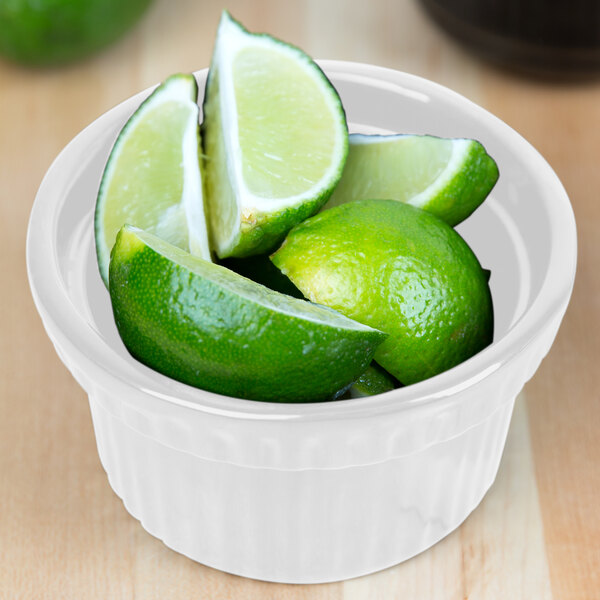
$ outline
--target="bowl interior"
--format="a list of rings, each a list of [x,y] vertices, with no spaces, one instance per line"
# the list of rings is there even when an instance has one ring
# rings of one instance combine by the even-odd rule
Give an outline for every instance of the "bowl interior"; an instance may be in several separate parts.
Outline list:
[[[572,218],[568,201],[560,183],[548,165],[522,138],[493,116],[449,90],[410,75],[351,63],[323,62],[323,66],[342,98],[351,131],[366,133],[426,133],[439,136],[475,138],[481,141],[498,164],[501,178],[482,206],[458,228],[485,268],[490,269],[495,316],[494,344],[484,354],[511,332],[536,301],[557,255],[556,236],[561,220]],[[53,179],[43,184],[34,209],[45,222],[60,285],[75,311],[89,326],[94,335],[131,369],[157,381],[166,379],[135,361],[127,352],[118,335],[113,318],[108,294],[100,278],[96,262],[93,229],[94,204],[102,172],[113,143],[121,127],[145,95],[146,91],[117,106],[87,128],[65,149],[49,172]],[[196,73],[200,90],[204,88],[206,70]],[[565,280],[565,289],[572,283]]]

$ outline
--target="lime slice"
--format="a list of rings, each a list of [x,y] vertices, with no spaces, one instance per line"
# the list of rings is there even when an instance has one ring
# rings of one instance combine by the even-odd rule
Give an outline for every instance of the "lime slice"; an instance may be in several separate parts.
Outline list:
[[[180,247],[209,260],[210,256],[204,213],[202,185],[199,157],[199,131],[196,81],[192,75],[174,75],[161,84],[141,105],[125,124],[114,145],[104,171],[96,204],[95,221],[95,233],[98,262],[103,281],[107,284],[110,252],[119,229],[126,223],[148,230]]]
[[[119,233],[111,256],[109,286],[116,324],[122,339],[131,354],[146,365],[174,379],[208,390],[231,396],[265,401],[300,402],[328,400],[359,377],[370,362],[375,350],[387,335],[349,319],[329,309],[274,292],[227,269],[194,256],[153,235],[126,225]]]
[[[206,162],[206,185],[211,235],[219,257],[246,256],[269,251],[277,245],[291,227],[317,211],[326,202],[340,178],[347,154],[348,141],[345,115],[339,96],[318,66],[302,51],[265,34],[251,34],[224,12],[220,23],[205,95],[203,133]]]
[[[377,350],[374,360],[406,386],[442,372],[468,359],[491,343],[493,334],[493,310],[487,275],[470,248],[455,230],[431,213],[394,200],[366,200],[344,204],[322,212],[298,225],[289,233],[281,247],[271,258],[276,265],[309,300],[330,307],[355,320],[388,333],[389,337]]]
[[[348,202],[373,198],[381,198],[398,200],[428,211],[436,215],[452,226],[466,219],[485,199],[498,179],[498,167],[478,141],[467,139],[453,139],[414,135],[392,135],[388,136],[351,134],[348,158],[341,180],[325,209]]]
[[[387,392],[399,387],[399,384],[392,375],[391,375],[376,363],[372,362],[365,371],[353,385],[349,389],[347,393],[350,398],[358,398],[371,396]]]

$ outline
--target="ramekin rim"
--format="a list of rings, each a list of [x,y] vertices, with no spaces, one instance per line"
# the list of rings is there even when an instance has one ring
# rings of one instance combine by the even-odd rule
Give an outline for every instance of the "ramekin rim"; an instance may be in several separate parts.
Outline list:
[[[75,136],[60,153],[49,168],[39,188],[31,213],[27,235],[27,271],[35,303],[52,340],[67,352],[73,353],[91,369],[95,366],[115,383],[134,393],[131,397],[146,394],[179,407],[221,414],[229,417],[273,420],[300,420],[353,418],[365,414],[393,411],[415,410],[432,402],[452,401],[460,392],[478,383],[500,368],[535,338],[545,322],[566,308],[574,282],[577,250],[575,222],[572,208],[565,190],[553,169],[534,147],[509,126],[491,113],[458,93],[425,78],[383,67],[347,61],[323,60],[317,62],[329,76],[337,72],[363,76],[375,80],[401,78],[403,83],[389,82],[407,89],[425,87],[428,93],[436,93],[464,104],[496,129],[500,129],[545,171],[558,201],[551,206],[556,212],[552,223],[563,225],[554,229],[552,234],[563,234],[553,242],[561,247],[562,259],[559,265],[551,263],[540,290],[520,319],[498,340],[468,360],[445,372],[416,384],[371,397],[331,402],[287,404],[262,402],[230,397],[194,388],[156,373],[139,363],[138,375],[147,381],[147,387],[136,385],[129,379],[124,369],[116,372],[105,364],[107,352],[118,362],[123,362],[113,349],[101,339],[81,314],[68,311],[71,301],[60,281],[57,257],[39,242],[43,198],[47,195],[46,191],[66,157],[95,134],[111,116],[150,93],[154,86],[136,94],[104,113]],[[48,294],[57,292],[60,298],[48,303]],[[204,77],[209,69],[195,71],[195,77]],[[77,331],[76,325],[82,325],[85,332]],[[45,227],[48,235],[52,228]]]

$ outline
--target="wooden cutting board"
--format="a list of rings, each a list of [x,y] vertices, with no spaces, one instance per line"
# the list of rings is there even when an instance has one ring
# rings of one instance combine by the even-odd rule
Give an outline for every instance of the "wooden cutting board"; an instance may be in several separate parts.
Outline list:
[[[566,85],[533,81],[489,67],[455,45],[430,22],[412,1],[254,1],[231,0],[227,8],[251,29],[269,31],[308,50],[314,56],[379,64],[419,74],[455,89],[497,114],[531,141],[552,164],[565,185],[574,205],[579,231],[579,269],[573,299],[552,351],[518,400],[498,477],[488,496],[460,528],[430,550],[405,563],[373,575],[346,582],[315,586],[289,586],[257,582],[217,572],[180,556],[146,533],[113,493],[99,462],[85,395],[59,361],[35,311],[27,283],[24,254],[27,219],[37,187],[55,155],[84,126],[118,102],[177,71],[191,71],[208,65],[221,5],[215,1],[157,0],[138,28],[106,52],[82,64],[49,71],[26,70],[0,61],[0,271],[3,280],[0,304],[0,598],[147,599],[362,599],[589,599],[600,598],[600,404],[598,365],[600,361],[600,200],[600,83],[593,80]]]

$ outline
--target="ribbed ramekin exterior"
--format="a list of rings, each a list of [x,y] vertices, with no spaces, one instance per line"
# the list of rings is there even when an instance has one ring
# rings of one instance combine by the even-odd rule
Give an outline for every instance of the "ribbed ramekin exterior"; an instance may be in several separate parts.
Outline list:
[[[473,390],[464,390],[466,404],[454,403],[454,411],[444,411],[419,427],[429,428],[429,441],[421,434],[399,452],[393,441],[399,433],[390,432],[388,459],[373,463],[358,460],[357,448],[382,443],[380,429],[365,422],[362,440],[347,439],[348,459],[343,467],[321,468],[320,453],[313,456],[316,465],[298,469],[264,467],[217,460],[184,450],[193,446],[188,439],[174,445],[175,435],[198,435],[185,424],[163,419],[161,413],[133,425],[115,407],[124,402],[87,377],[59,347],[58,353],[88,393],[100,459],[111,484],[129,512],[151,533],[171,548],[199,562],[224,571],[262,580],[293,583],[313,583],[343,580],[380,570],[417,555],[454,530],[477,506],[493,482],[500,463],[516,395],[533,374],[551,345],[563,314],[559,315],[517,356],[477,386],[481,405],[487,407],[485,417],[470,422],[463,414]],[[310,459],[316,436],[300,441],[285,435],[275,436],[269,428],[269,447],[278,454],[298,453]],[[228,451],[231,458],[244,455],[244,436]],[[340,448],[340,431],[330,437],[330,450],[339,454]],[[236,438],[215,432],[215,439],[225,438],[233,445]],[[255,434],[261,436],[261,423],[253,423]],[[431,415],[425,411],[421,418],[427,420]],[[328,445],[322,438],[316,446]],[[450,430],[443,420],[454,424]],[[454,436],[442,435],[453,430]],[[380,418],[390,421],[390,414]]]
[[[407,559],[428,548],[456,528],[480,502],[496,476],[517,392],[537,367],[556,333],[549,329],[503,374],[506,385],[487,390],[494,397],[496,408],[486,419],[454,436],[375,464],[351,465],[344,468],[287,470],[246,466],[206,459],[166,445],[160,439],[160,422],[151,436],[136,430],[105,408],[105,392],[92,385],[87,386],[100,458],[114,491],[121,497],[128,511],[151,533],[173,549],[201,563],[238,575],[278,582],[309,583],[341,580],[380,570]]]
[[[343,409],[324,419],[279,420],[239,418],[175,405],[146,393],[140,398],[121,397],[111,389],[110,381],[103,377],[94,380],[79,363],[79,358],[56,346],[60,356],[82,386],[104,409],[136,431],[170,448],[209,460],[243,466],[285,470],[334,469],[384,462],[392,458],[418,453],[428,446],[449,440],[487,420],[502,402],[515,397],[528,379],[532,376],[553,342],[566,305],[526,347],[481,379],[436,400],[404,409],[401,392],[397,394],[397,411],[392,403],[385,412],[370,411],[359,418],[345,418]]]
[[[420,453],[370,465],[337,469],[289,471],[246,467],[206,460],[173,449],[139,433],[109,413],[91,395],[90,402],[99,454],[113,490],[121,497],[128,511],[151,533],[173,549],[197,561],[231,573],[264,580],[295,583],[313,583],[345,579],[380,570],[416,555],[455,529],[479,503],[495,478],[515,400],[507,399],[489,419],[452,440],[430,446]]]

